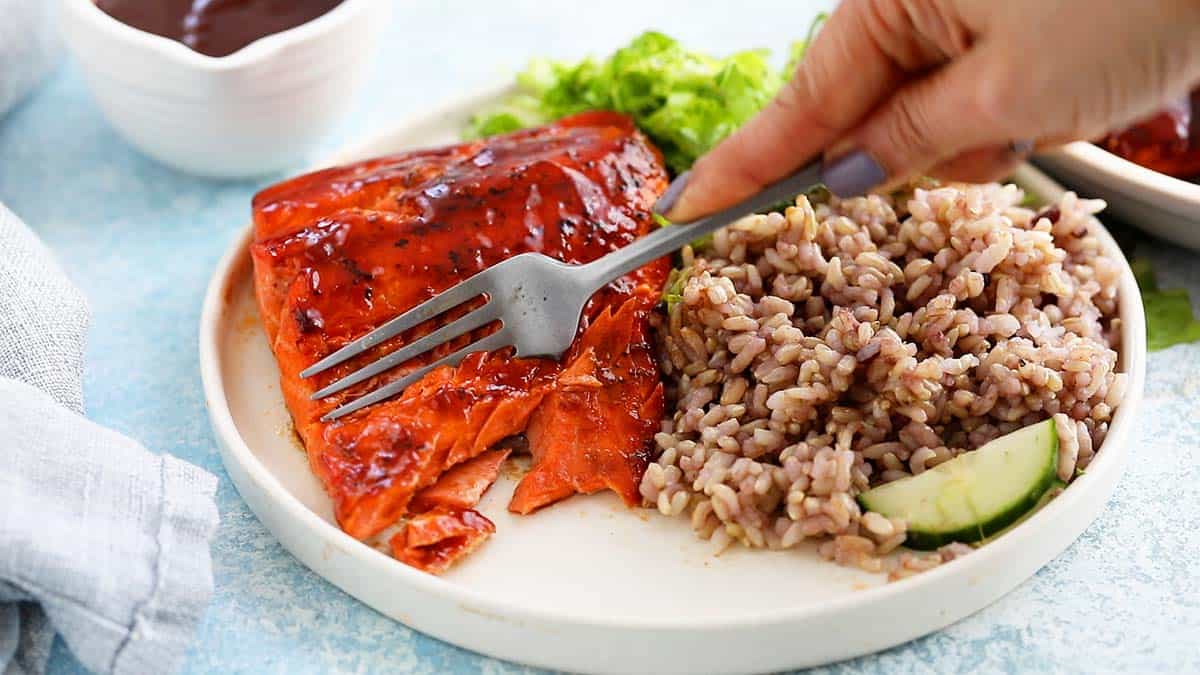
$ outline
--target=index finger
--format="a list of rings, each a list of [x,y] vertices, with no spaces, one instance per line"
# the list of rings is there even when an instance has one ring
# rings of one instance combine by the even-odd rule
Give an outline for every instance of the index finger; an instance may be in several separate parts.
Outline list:
[[[871,22],[880,20],[871,7],[871,0],[849,0],[836,9],[807,51],[795,73],[766,108],[697,161],[687,176],[680,176],[687,184],[667,192],[679,196],[670,204],[661,204],[670,220],[684,222],[727,207],[761,190],[764,186],[788,174],[812,159],[865,116],[884,95],[904,81],[904,70],[873,40]]]

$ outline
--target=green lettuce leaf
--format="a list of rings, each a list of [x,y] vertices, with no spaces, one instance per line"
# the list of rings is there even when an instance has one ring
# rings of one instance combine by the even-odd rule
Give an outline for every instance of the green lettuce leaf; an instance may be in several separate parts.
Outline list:
[[[1172,290],[1143,292],[1143,303],[1145,308],[1147,332],[1147,346],[1150,351],[1160,350],[1178,344],[1200,340],[1200,321],[1195,320],[1188,292],[1182,288]]]
[[[788,68],[781,71],[772,66],[767,50],[747,50],[720,59],[688,48],[663,33],[647,31],[603,61],[587,58],[575,63],[535,59],[517,77],[518,93],[498,107],[474,116],[464,133],[467,138],[479,138],[542,124],[585,110],[608,109],[628,114],[662,151],[669,167],[676,172],[685,171],[699,157],[757,113],[778,91],[803,54],[807,40],[793,44]],[[810,38],[822,18],[818,19],[809,33]]]
[[[1143,258],[1132,261],[1131,265],[1142,296],[1146,320],[1147,346],[1150,351],[1156,351],[1176,345],[1200,340],[1200,322],[1195,318],[1188,292],[1183,289],[1160,290],[1157,285],[1152,266],[1149,260]]]

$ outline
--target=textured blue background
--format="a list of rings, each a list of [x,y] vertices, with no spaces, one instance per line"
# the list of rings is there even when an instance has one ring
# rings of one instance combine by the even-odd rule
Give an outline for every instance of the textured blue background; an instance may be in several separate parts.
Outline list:
[[[221,478],[219,505],[222,521],[213,546],[217,591],[184,666],[185,672],[313,672],[518,673],[527,669],[477,656],[416,633],[373,612],[313,574],[283,550],[244,505],[227,479],[206,422],[198,372],[196,334],[203,289],[221,252],[247,220],[252,192],[278,176],[250,182],[211,182],[171,171],[136,154],[109,128],[92,102],[77,67],[69,63],[0,124],[0,197],[48,242],[89,297],[93,312],[86,378],[87,407],[91,417],[142,440],[147,446],[200,464]],[[1200,671],[1200,452],[1200,344],[1152,355],[1145,407],[1132,462],[1107,510],[1074,546],[1008,597],[951,628],[908,645],[826,669],[833,673]],[[606,51],[651,25],[715,51],[762,46],[782,47],[805,32],[815,3],[739,2],[735,13],[724,3],[655,3],[609,0],[600,4],[523,2],[399,3],[384,47],[353,117],[330,138],[328,149],[437,102],[508,76],[535,53],[568,57]],[[1154,258],[1167,285],[1187,285],[1200,296],[1200,269],[1189,254],[1150,242],[1138,249]],[[74,673],[81,669],[61,643],[56,646],[51,672]]]

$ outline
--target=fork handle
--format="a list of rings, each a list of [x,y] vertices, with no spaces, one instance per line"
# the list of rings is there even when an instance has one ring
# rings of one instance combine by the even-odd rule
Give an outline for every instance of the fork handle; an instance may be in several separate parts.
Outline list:
[[[745,215],[760,211],[805,192],[822,183],[822,166],[819,160],[809,164],[790,175],[768,186],[761,191],[727,208],[689,223],[664,226],[626,246],[585,265],[597,288],[623,275],[677,250],[685,245],[730,223]]]

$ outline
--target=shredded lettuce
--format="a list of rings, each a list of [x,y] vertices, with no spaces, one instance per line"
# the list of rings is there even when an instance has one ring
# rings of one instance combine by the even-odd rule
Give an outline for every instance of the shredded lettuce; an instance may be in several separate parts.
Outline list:
[[[676,268],[672,269],[664,286],[662,297],[662,301],[666,306],[668,313],[672,309],[674,305],[682,301],[682,292],[685,284],[690,273],[690,268]]]
[[[793,44],[788,69],[780,71],[771,65],[768,50],[747,50],[720,59],[689,49],[663,33],[647,31],[603,61],[587,57],[578,63],[535,59],[517,76],[518,92],[499,106],[474,116],[464,133],[467,138],[478,138],[543,124],[567,115],[593,109],[611,109],[630,115],[638,126],[660,148],[669,167],[677,173],[686,170],[699,157],[753,116],[775,95],[802,57],[807,40]],[[810,37],[823,17],[819,17],[810,31]]]
[[[1188,292],[1183,289],[1160,290],[1157,285],[1152,267],[1147,259],[1138,259],[1131,264],[1141,292],[1145,311],[1148,349],[1153,352],[1178,344],[1192,342],[1200,340],[1200,323],[1194,315]]]

